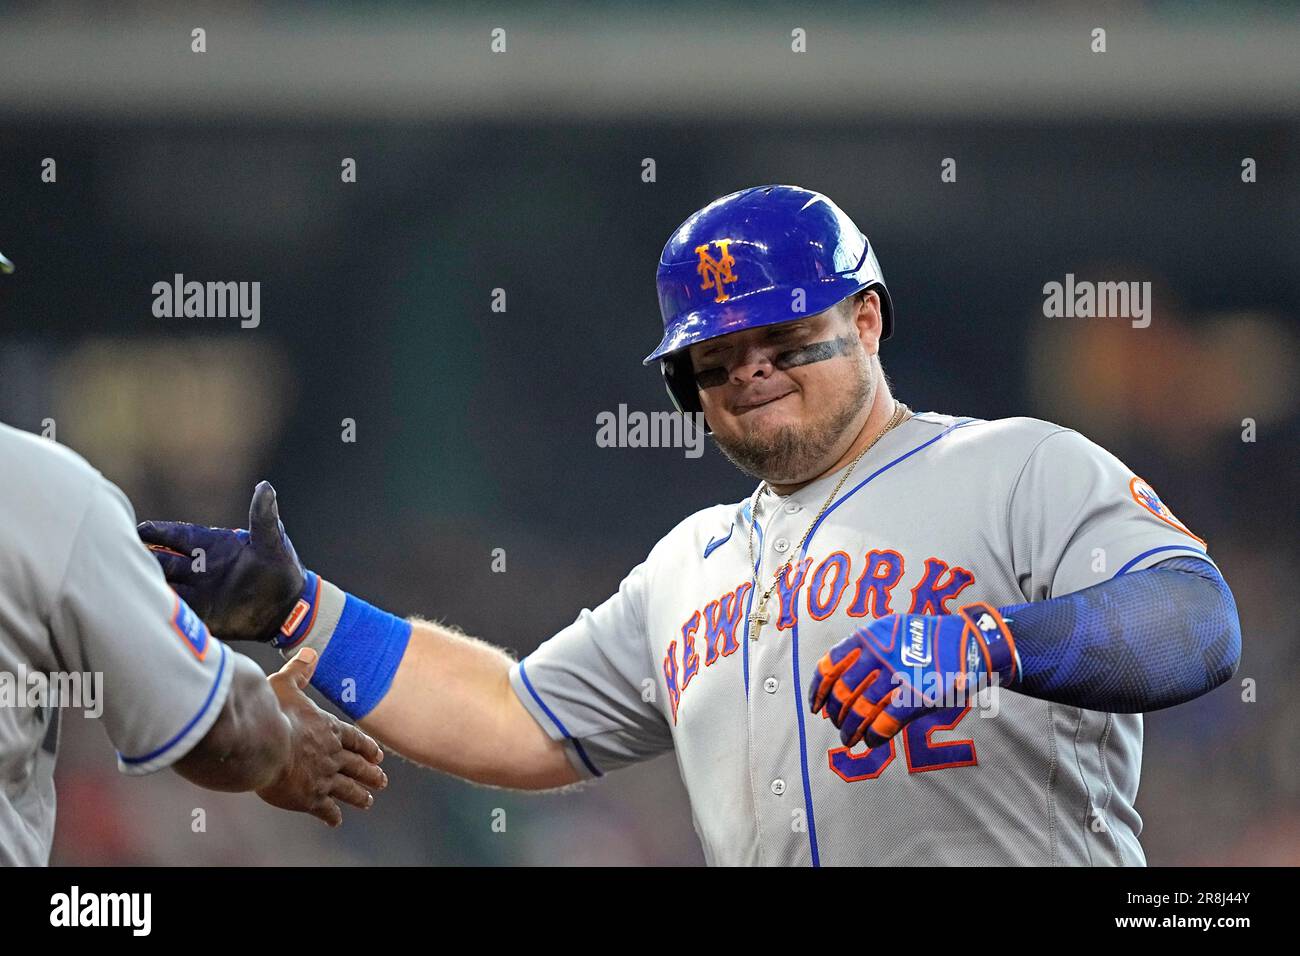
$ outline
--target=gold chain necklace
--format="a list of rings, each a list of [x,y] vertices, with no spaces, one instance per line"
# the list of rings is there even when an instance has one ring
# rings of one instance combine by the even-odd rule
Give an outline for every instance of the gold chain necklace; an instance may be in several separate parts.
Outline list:
[[[837,495],[859,462],[884,435],[900,424],[909,410],[907,406],[895,401],[895,410],[888,423],[854,459],[839,480],[806,531],[798,546],[791,551],[792,556],[776,571],[774,583],[761,595],[757,606],[749,617],[750,639],[757,642],[763,626],[768,622],[767,603],[778,584],[793,565],[794,557],[802,552],[813,530],[834,501]],[[765,480],[757,490],[751,503],[751,521],[748,540],[750,566],[754,569],[752,583],[753,591],[758,592],[758,564],[754,554],[754,529],[757,522],[756,509],[758,498],[770,488]]]

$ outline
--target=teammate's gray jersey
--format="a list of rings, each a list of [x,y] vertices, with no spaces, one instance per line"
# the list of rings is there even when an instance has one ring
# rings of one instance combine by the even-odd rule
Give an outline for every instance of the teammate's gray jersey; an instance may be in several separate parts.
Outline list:
[[[53,770],[58,734],[58,702],[101,716],[124,773],[147,773],[167,766],[184,755],[205,735],[223,708],[233,669],[232,655],[166,584],[160,567],[137,538],[132,508],[123,494],[75,453],[46,440],[0,425],[0,865],[48,863],[55,809]]]
[[[605,604],[588,611],[512,669],[511,680],[523,703],[554,739],[566,738],[573,765],[587,778],[674,748],[707,861],[722,864],[1144,864],[1135,800],[1140,772],[1142,717],[1082,710],[1005,691],[997,694],[997,717],[966,707],[926,715],[901,731],[888,748],[845,750],[831,721],[808,713],[806,692],[818,658],[866,620],[892,613],[948,613],[973,600],[1002,606],[1059,597],[1178,555],[1205,556],[1205,548],[1121,461],[1072,430],[1027,417],[988,422],[923,412],[887,434],[861,461],[768,603],[770,619],[756,642],[748,637],[753,588],[747,545],[751,522],[748,501],[698,511],[667,534]],[[753,534],[762,590],[771,584],[841,475],[837,471],[786,497],[760,497]]]

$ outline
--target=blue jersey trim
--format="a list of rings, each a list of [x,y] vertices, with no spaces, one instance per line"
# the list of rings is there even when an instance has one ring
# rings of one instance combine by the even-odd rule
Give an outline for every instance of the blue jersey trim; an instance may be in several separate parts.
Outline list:
[[[566,739],[572,742],[579,756],[586,767],[597,777],[604,776],[601,772],[588,757],[581,743],[569,733],[563,724],[542,699],[532,684],[526,673],[525,660],[519,660],[519,670],[522,681],[530,694],[542,710]]]
[[[728,542],[734,532],[734,521],[729,528],[727,533],[724,537],[711,539],[707,544],[703,552],[703,559],[707,559],[715,550]]]
[[[206,713],[213,702],[225,671],[228,658],[227,648],[224,643],[220,643],[222,656],[216,677],[201,708],[174,737],[152,752],[137,757],[126,757],[119,752],[118,757],[126,765],[136,765],[152,761],[165,753],[183,739]]]
[[[800,741],[800,759],[812,863],[812,867],[820,867],[820,862],[807,753],[805,717],[805,701],[799,666],[799,620],[796,616],[791,635],[793,678],[792,686]],[[984,421],[979,419],[964,419],[947,427],[944,431],[884,465],[856,485],[841,498],[834,502],[817,520],[809,532],[799,557],[799,562],[803,560],[821,523],[840,505],[881,474],[932,444],[942,439],[955,429]]]
[[[1114,576],[1116,578],[1124,574],[1137,563],[1150,555],[1167,551],[1176,551],[1193,554],[1202,557],[1208,557],[1208,553],[1192,546],[1178,544],[1157,547],[1148,550],[1134,557],[1118,570]]]
[[[749,698],[749,638],[750,617],[755,596],[756,587],[751,587],[747,600],[745,613],[744,636],[742,651],[742,662],[743,680],[747,702]],[[752,574],[752,580],[757,583],[759,567],[764,546],[763,529],[757,524],[756,517],[752,512],[747,502],[742,508],[742,517],[747,518],[751,526],[751,531],[756,530],[759,543]]]

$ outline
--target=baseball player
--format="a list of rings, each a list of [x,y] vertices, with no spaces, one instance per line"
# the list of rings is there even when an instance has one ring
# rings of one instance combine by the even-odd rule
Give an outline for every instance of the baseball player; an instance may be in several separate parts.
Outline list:
[[[49,441],[0,424],[0,780],[0,865],[45,865],[49,858],[55,818],[54,768],[58,739],[60,706],[77,706],[91,716],[102,716],[123,773],[144,775],[169,766],[197,786],[224,791],[253,791],[273,806],[310,813],[333,826],[342,821],[339,801],[366,808],[387,781],[378,764],[383,755],[372,738],[317,708],[304,693],[315,663],[315,653],[300,654],[269,680],[255,662],[220,643],[166,582],[135,532],[132,507],[124,495],[78,455]]]
[[[224,530],[170,522],[143,523],[144,541],[185,554],[196,545],[222,555],[225,576],[197,576],[175,555],[159,555],[168,577],[219,635],[320,650],[314,683],[385,744],[429,766],[481,783],[533,789],[571,784],[674,750],[707,861],[719,864],[1143,864],[1137,796],[1144,712],[1191,700],[1227,680],[1239,662],[1240,632],[1234,600],[1201,540],[1124,463],[1071,429],[1027,417],[992,421],[911,410],[893,396],[878,354],[893,328],[893,308],[874,251],[852,221],[824,195],[792,186],[765,186],[724,196],[689,217],[668,240],[657,271],[664,339],[645,361],[659,363],[677,409],[700,413],[723,454],[760,482],[745,500],[700,509],[665,535],[611,596],[521,660],[445,626],[396,618],[303,569],[277,522],[259,547]],[[263,482],[253,507],[275,510],[274,491]],[[273,591],[287,595],[280,602],[249,599]]]

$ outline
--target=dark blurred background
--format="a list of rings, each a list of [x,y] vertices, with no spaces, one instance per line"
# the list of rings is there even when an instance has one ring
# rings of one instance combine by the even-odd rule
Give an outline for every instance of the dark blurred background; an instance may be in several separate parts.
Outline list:
[[[1300,18],[1292,4],[1121,3],[1085,4],[730,4],[493,4],[470,14],[454,3],[6,4],[0,20],[0,247],[18,267],[0,286],[0,420],[36,433],[48,427],[128,492],[140,516],[242,526],[254,482],[271,478],[299,553],[320,573],[392,611],[441,619],[522,655],[609,594],[663,533],[691,511],[748,494],[754,485],[712,450],[597,448],[596,414],[668,407],[658,371],[640,364],[661,336],[653,281],[658,252],[675,225],[709,199],[748,185],[785,181],[828,192],[872,238],[890,286],[899,324],[881,356],[899,397],[913,408],[989,418],[1026,414],[1073,426],[1120,455],[1208,545],[1237,596],[1246,644],[1238,677],[1194,703],[1148,716],[1139,805],[1152,864],[1300,863],[1296,514],[1300,181]],[[390,792],[336,833],[244,798],[197,791],[173,776],[120,777],[102,729],[78,718],[64,724],[55,863],[694,863],[702,860],[672,757],[628,770],[576,794],[524,795],[476,787],[392,761]],[[1044,318],[1043,286],[1066,277],[1153,283],[1153,321]],[[244,330],[237,319],[153,317],[153,283],[186,280],[261,282],[261,324]],[[207,833],[191,833],[193,808],[206,810]],[[192,52],[192,29],[205,29],[207,53]],[[956,160],[956,182],[940,181],[944,159]],[[1097,27],[1106,30],[1106,53],[1090,51]],[[356,160],[356,183],[340,179],[346,158]],[[343,419],[355,420],[356,442],[342,442]]]

